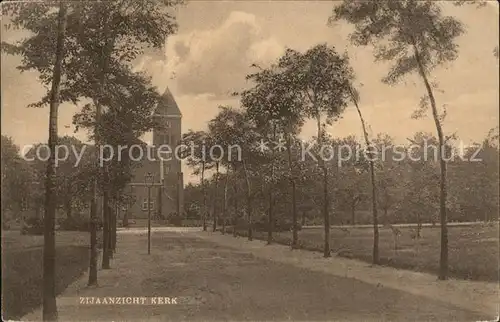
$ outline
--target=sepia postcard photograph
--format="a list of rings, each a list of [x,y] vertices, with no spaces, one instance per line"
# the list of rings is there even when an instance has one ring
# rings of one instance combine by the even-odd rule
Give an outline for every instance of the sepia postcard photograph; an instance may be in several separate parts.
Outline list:
[[[500,156],[499,125],[499,2],[491,0],[338,0],[334,1],[236,0],[5,0],[1,2],[1,314],[2,321],[355,321],[499,321]]]

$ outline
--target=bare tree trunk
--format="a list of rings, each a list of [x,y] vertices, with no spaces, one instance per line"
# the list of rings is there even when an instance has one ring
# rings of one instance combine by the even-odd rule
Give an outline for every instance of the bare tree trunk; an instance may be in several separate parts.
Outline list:
[[[435,99],[432,88],[428,79],[415,41],[413,43],[415,55],[420,74],[425,85],[431,104],[432,112],[438,136],[439,144],[438,155],[439,153],[440,175],[440,210],[441,238],[440,261],[440,266],[438,278],[441,280],[446,280],[448,276],[448,240],[447,217],[446,205],[447,195],[446,176],[447,170],[445,156],[445,142],[441,122],[438,113]]]
[[[67,218],[70,219],[72,218],[72,199],[70,198],[66,198],[65,206]]]
[[[273,212],[274,214],[274,203],[272,189],[269,189],[268,196],[269,207],[268,210],[268,227],[267,245],[271,245],[273,240],[273,233],[274,227],[273,223],[274,219]]]
[[[325,237],[324,250],[324,257],[326,258],[331,256],[330,243],[330,223],[329,210],[328,187],[328,171],[326,165],[323,164],[322,168],[323,170],[323,185],[324,191],[323,189],[324,205],[323,211],[324,217],[324,233]]]
[[[109,269],[110,255],[110,246],[111,242],[110,237],[110,219],[111,211],[109,203],[110,201],[109,188],[109,171],[108,166],[105,166],[104,171],[104,179],[101,186],[103,193],[103,248],[102,257],[103,255],[102,266],[103,269]],[[102,36],[104,40],[104,46],[101,53],[102,64],[101,77],[99,85],[99,95],[96,106],[99,105],[99,114],[104,95],[106,79],[107,79],[108,67],[110,57],[114,42],[114,37],[111,37],[110,32],[110,23],[108,18],[104,23]],[[99,134],[99,139],[102,139],[102,133]],[[96,127],[100,127],[100,123],[96,123]],[[109,156],[105,155],[106,159]]]
[[[374,236],[373,247],[372,260],[373,264],[378,265],[379,263],[379,244],[378,213],[376,197],[376,185],[374,167],[373,161],[370,161],[370,171],[372,186],[372,204],[373,220]]]
[[[119,201],[120,197],[119,193],[117,193],[115,201],[115,205],[112,220],[112,239],[111,248],[112,252],[111,255],[116,252],[117,234],[117,221],[119,213]]]
[[[89,273],[88,286],[92,286],[97,285],[97,229],[98,221],[97,214],[97,210],[98,188],[97,190],[98,180],[96,176],[92,185],[92,198],[90,208],[90,254]],[[96,157],[98,160],[99,154],[96,143]],[[97,138],[96,141],[97,144]]]
[[[238,217],[239,212],[238,197],[237,178],[235,178],[234,193],[234,214],[232,222],[233,228],[233,237],[236,237],[237,235],[237,230],[236,232],[237,227],[237,223],[239,216]],[[236,170],[235,168],[235,172],[236,174]]]
[[[214,194],[213,207],[213,232],[215,232],[217,228],[217,217],[218,219],[217,211],[217,207],[216,209],[217,204],[218,190],[219,170],[219,164],[217,161],[216,165],[216,169],[215,186]]]
[[[64,46],[66,33],[67,15],[67,7],[65,2],[61,1],[59,10],[58,21],[58,29],[56,53],[53,75],[50,102],[49,131],[49,136],[48,143],[50,151],[49,159],[47,163],[46,176],[45,208],[44,221],[44,237],[43,260],[43,321],[53,321],[57,320],[56,288],[55,285],[56,278],[55,273],[55,259],[56,255],[55,242],[55,221],[57,196],[56,195],[56,174],[55,157],[56,147],[58,140],[58,130],[57,126],[58,116],[58,109],[60,101],[60,85],[62,70],[62,62],[64,58]]]
[[[162,220],[164,219],[163,212],[163,201],[162,203],[163,197],[163,186],[159,186],[158,189],[157,198],[158,202],[157,215],[158,220]],[[161,183],[163,184],[163,180]]]
[[[176,195],[176,211],[180,219],[181,227],[182,225],[182,221],[183,219],[187,219],[181,211],[181,192],[183,188],[182,183],[182,172],[178,172],[177,174]]]
[[[292,191],[292,238],[291,249],[298,249],[298,224],[297,226],[298,220],[297,207],[296,188],[296,184],[293,169],[292,151],[291,136],[291,130],[287,135],[287,143],[286,141],[287,147],[288,161],[290,180]]]
[[[107,54],[110,44],[108,37],[109,29],[109,24],[106,20],[103,30],[103,36],[106,46],[101,50],[102,68],[99,85],[99,95],[94,100],[94,104],[96,108],[95,124],[94,127],[96,163],[97,175],[92,188],[93,198],[91,206],[90,242],[90,256],[89,275],[88,286],[97,285],[97,227],[98,223],[97,208],[97,201],[99,197],[98,180],[98,176],[102,174],[99,160],[100,156],[99,151],[99,146],[101,139],[100,119],[102,106],[101,105],[101,100],[104,95],[104,85],[106,78],[107,64],[108,58]],[[103,265],[105,261],[104,258],[107,254],[104,250],[107,241],[105,237],[105,231],[103,231]],[[104,213],[106,213],[107,204],[103,202]],[[106,216],[104,215],[103,224]]]
[[[98,129],[98,135],[99,143],[102,143],[103,136],[101,130],[100,117],[102,105],[102,101],[105,95],[105,87],[106,82],[110,57],[113,49],[116,35],[111,35],[109,16],[111,16],[106,3],[104,3],[105,8],[102,10],[106,10],[108,14],[104,22],[102,32],[102,37],[104,45],[101,49],[101,71],[99,83],[98,94],[97,99],[94,99],[96,107],[96,123],[95,125]],[[103,193],[103,234],[102,269],[109,269],[109,261],[110,253],[109,251],[111,242],[110,237],[110,212],[111,212],[109,203],[110,199],[109,190],[109,171],[107,165],[103,171],[103,179],[101,185]],[[100,164],[99,157],[97,161],[99,166]]]
[[[110,269],[110,240],[111,242],[110,235],[110,219],[109,221],[110,216],[109,193],[105,187],[103,194],[103,205],[104,209],[103,214],[103,250],[102,269]]]
[[[251,241],[253,240],[253,231],[252,210],[252,201],[251,190],[250,179],[248,174],[248,170],[246,166],[246,163],[243,159],[243,165],[245,177],[246,185],[246,193],[247,205],[248,227],[248,240]]]
[[[372,260],[373,264],[378,265],[379,263],[379,239],[378,218],[377,195],[375,174],[373,157],[370,152],[369,164],[372,192],[371,196],[372,198],[372,206],[373,228],[374,234],[373,245]],[[357,110],[360,120],[362,124],[363,133],[367,149],[370,149],[371,146],[367,131],[365,122],[358,104],[357,96],[352,88],[350,88],[350,92],[352,100]]]
[[[269,200],[268,223],[268,230],[267,243],[268,245],[272,244],[273,239],[274,221],[274,182],[275,170],[274,166],[275,156],[275,151],[273,148],[271,151],[272,154],[271,159],[271,182],[269,186],[269,190],[268,192],[269,196]],[[276,141],[276,125],[277,124],[273,123],[273,141]]]
[[[322,157],[320,155],[319,165],[322,170],[323,176],[323,208],[324,230],[324,257],[327,258],[331,256],[330,241],[330,222],[329,211],[328,188],[328,170]],[[317,140],[319,149],[324,141],[322,139],[323,135],[321,127],[321,118],[318,112],[317,120],[318,136]]]
[[[226,174],[226,176],[224,186],[223,206],[222,217],[222,229],[221,233],[224,235],[226,231],[226,225],[227,205],[227,190],[229,175],[229,170]]]
[[[114,228],[114,224],[116,212],[116,206],[115,202],[112,202],[110,206],[110,211],[109,216],[110,214],[109,223],[110,226],[109,231],[109,258],[113,260],[114,254],[114,245],[115,241]]]
[[[207,226],[206,222],[207,216],[206,194],[205,177],[204,179],[205,167],[205,162],[202,162],[201,179],[202,190],[203,198],[203,209],[202,211],[203,231],[207,231]]]

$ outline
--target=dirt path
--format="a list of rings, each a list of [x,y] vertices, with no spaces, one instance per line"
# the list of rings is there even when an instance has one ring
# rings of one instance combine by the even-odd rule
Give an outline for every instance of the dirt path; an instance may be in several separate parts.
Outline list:
[[[346,278],[257,257],[249,250],[231,248],[207,239],[200,239],[197,232],[154,232],[153,237],[152,254],[147,256],[147,242],[144,234],[125,233],[119,235],[118,250],[112,263],[113,269],[99,272],[100,287],[96,288],[85,288],[86,276],[68,288],[58,300],[59,316],[61,321],[90,320],[155,320],[168,321],[197,320],[212,321],[273,320],[310,321],[314,320],[335,321],[470,321],[486,319],[486,316],[453,305],[381,286],[372,285],[352,278]],[[83,305],[78,303],[78,297],[102,297],[107,296],[164,297],[177,298],[178,305]],[[40,310],[27,316],[22,320],[40,320]]]
[[[498,283],[477,281],[458,280],[438,281],[435,275],[393,268],[391,267],[373,266],[365,262],[341,257],[323,258],[321,253],[304,250],[291,250],[287,246],[275,244],[267,246],[265,241],[257,240],[250,242],[245,238],[240,237],[236,238],[218,233],[204,232],[195,233],[200,238],[224,246],[252,253],[257,257],[341,277],[350,278],[377,286],[384,286],[392,289],[419,296],[423,296],[432,300],[441,301],[489,316],[491,320],[498,316],[499,308],[499,287]]]

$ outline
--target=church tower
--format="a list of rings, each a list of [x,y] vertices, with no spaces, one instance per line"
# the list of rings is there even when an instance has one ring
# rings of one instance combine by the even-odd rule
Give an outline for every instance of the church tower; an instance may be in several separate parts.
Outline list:
[[[154,117],[159,125],[153,132],[153,145],[157,148],[163,145],[168,145],[173,153],[164,156],[164,160],[158,160],[158,172],[163,180],[161,189],[158,189],[158,205],[157,212],[166,217],[171,213],[175,212],[182,215],[184,210],[183,207],[183,175],[181,167],[181,159],[176,157],[175,148],[180,144],[182,132],[181,127],[182,114],[171,92],[167,87],[154,113]],[[161,151],[167,151],[166,148]]]

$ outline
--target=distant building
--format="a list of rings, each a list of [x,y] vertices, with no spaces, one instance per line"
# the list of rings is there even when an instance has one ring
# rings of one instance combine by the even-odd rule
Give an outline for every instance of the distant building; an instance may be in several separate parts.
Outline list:
[[[178,213],[183,214],[183,174],[181,168],[181,160],[175,157],[175,153],[169,156],[165,156],[165,160],[160,160],[155,152],[151,154],[158,160],[153,161],[149,160],[138,161],[141,165],[133,169],[133,178],[127,192],[135,197],[135,201],[128,210],[128,218],[147,218],[148,214],[148,192],[145,183],[145,176],[148,172],[154,175],[154,183],[158,185],[161,181],[161,170],[163,170],[163,186],[155,186],[151,188],[151,209],[152,216],[168,217],[171,213]],[[162,100],[155,109],[154,116],[161,126],[153,130],[153,138],[152,143],[154,147],[158,147],[162,145],[169,145],[174,152],[176,146],[180,144],[181,136],[181,125],[182,115],[172,94],[168,87],[162,96]]]

